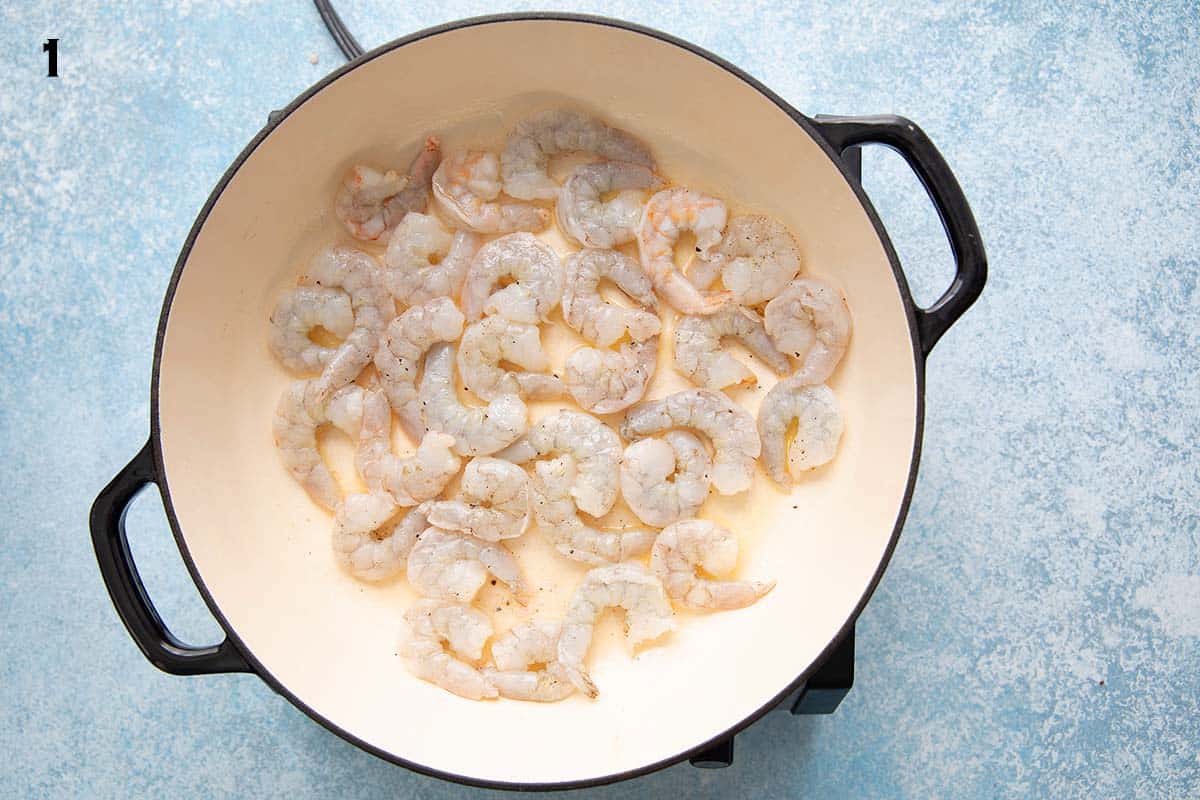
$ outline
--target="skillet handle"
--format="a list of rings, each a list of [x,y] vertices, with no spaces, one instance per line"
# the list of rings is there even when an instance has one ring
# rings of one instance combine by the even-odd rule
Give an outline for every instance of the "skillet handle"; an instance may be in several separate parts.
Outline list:
[[[90,528],[98,564],[107,589],[121,619],[134,641],[152,664],[165,672],[180,675],[210,674],[254,671],[229,638],[217,645],[204,647],[189,646],[180,641],[168,630],[150,601],[132,559],[125,530],[125,516],[130,502],[147,484],[158,483],[150,441],[101,492],[93,504],[90,515]]]
[[[961,188],[943,157],[929,138],[917,125],[904,117],[889,115],[850,117],[821,115],[815,118],[814,125],[838,154],[858,145],[874,143],[891,147],[903,157],[921,181],[935,207],[946,231],[956,264],[956,276],[947,291],[930,307],[916,311],[921,350],[927,356],[943,334],[978,298],[986,282],[987,260],[977,225]]]

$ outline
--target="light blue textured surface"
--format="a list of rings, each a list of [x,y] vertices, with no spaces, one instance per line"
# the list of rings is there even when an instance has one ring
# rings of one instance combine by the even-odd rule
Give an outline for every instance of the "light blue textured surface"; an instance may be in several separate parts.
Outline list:
[[[858,626],[857,685],[832,718],[770,716],[738,739],[736,764],[723,772],[678,767],[594,794],[675,797],[1179,797],[1200,795],[1200,460],[1194,444],[1200,431],[1200,220],[1200,20],[1195,3],[1124,4],[1070,11],[1044,1],[961,8],[922,0],[891,10],[866,3],[820,0],[788,9],[766,0],[657,8],[642,2],[591,2],[574,8],[647,23],[702,45],[744,67],[806,113],[904,113],[919,122],[943,150],[972,203],[991,257],[992,278],[981,302],[943,340],[930,360],[925,455],[907,527],[888,574]],[[450,798],[474,792],[390,767],[325,732],[251,676],[175,679],[151,669],[121,628],[98,577],[85,528],[89,502],[146,439],[152,349],[159,306],[178,248],[214,182],[267,116],[342,61],[307,1],[139,4],[89,1],[0,7],[0,372],[0,437],[5,457],[5,513],[0,524],[0,793],[16,796],[308,796]],[[932,299],[948,279],[949,258],[934,215],[899,159],[872,152],[866,177],[922,300]],[[217,636],[179,561],[156,499],[143,495],[130,516],[138,562],[166,619],[186,638],[200,642]],[[342,14],[366,46],[453,18],[498,10],[478,2],[409,3],[341,0]],[[40,44],[59,36],[61,79],[47,80]]]

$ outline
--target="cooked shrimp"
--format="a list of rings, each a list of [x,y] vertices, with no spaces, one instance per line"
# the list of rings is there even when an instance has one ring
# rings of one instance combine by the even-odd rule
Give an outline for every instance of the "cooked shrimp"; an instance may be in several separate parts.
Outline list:
[[[572,694],[576,690],[557,663],[557,644],[561,629],[561,622],[539,618],[527,623],[516,626],[493,642],[491,652],[496,669],[485,668],[484,673],[497,688],[502,696],[526,701],[555,702]],[[534,670],[530,667],[543,664],[543,669]]]
[[[683,314],[711,314],[730,301],[733,296],[728,292],[703,293],[676,268],[673,251],[682,232],[689,229],[695,234],[697,255],[702,261],[709,259],[712,250],[720,241],[726,222],[726,207],[721,201],[687,188],[672,188],[660,191],[651,197],[642,214],[637,237],[642,265],[653,281],[656,289],[669,304]]]
[[[458,227],[482,233],[509,233],[517,231],[539,231],[546,227],[550,218],[548,210],[527,204],[496,201],[501,192],[499,161],[494,153],[476,151],[456,153],[445,159],[432,177],[433,194],[438,205]]]
[[[407,564],[408,580],[417,592],[427,597],[468,603],[472,601],[490,574],[519,596],[524,595],[525,585],[516,559],[502,544],[489,542],[465,534],[446,531],[436,527],[430,527],[420,534],[408,557]]]
[[[560,188],[548,174],[549,159],[553,154],[576,151],[586,151],[610,160],[627,162],[653,168],[654,162],[647,146],[629,133],[612,127],[594,117],[577,111],[561,110],[547,110],[521,121],[510,136],[501,155],[504,189],[510,196],[525,200],[542,199],[556,199]]]
[[[777,372],[787,372],[790,364],[786,356],[777,350],[765,330],[762,318],[752,310],[731,304],[711,315],[682,317],[674,332],[674,356],[676,369],[696,384],[714,391],[741,384],[753,385],[758,381],[755,373],[730,353],[721,349],[721,340],[726,337],[738,340],[753,354]]]
[[[563,275],[558,257],[550,247],[529,233],[514,233],[494,240],[480,248],[469,269],[463,290],[463,310],[468,320],[474,321],[486,314],[498,314],[512,321],[530,324],[548,320],[550,312],[559,304],[562,295]],[[502,288],[497,288],[502,281],[510,277],[514,282]]]
[[[691,433],[679,430],[669,430],[660,439],[648,438],[632,443],[625,449],[620,470],[620,484],[623,498],[640,520],[649,525],[661,527],[680,520],[694,517],[708,495],[710,486],[711,458],[701,441]]]
[[[563,316],[566,323],[593,344],[604,347],[614,344],[626,334],[635,341],[642,341],[658,334],[661,328],[657,304],[651,281],[636,261],[617,251],[586,249],[575,253],[566,259],[564,267],[565,277],[562,299]],[[608,302],[598,292],[599,283],[606,277],[641,307],[630,309]]]
[[[513,322],[500,316],[488,316],[466,328],[458,347],[457,362],[459,373],[466,387],[483,400],[490,400],[502,394],[518,394],[525,398],[546,399],[561,397],[566,391],[559,377],[547,373],[549,361],[542,348],[539,329],[536,325]],[[502,361],[520,367],[523,371],[510,370],[501,366]]]
[[[525,437],[500,453],[499,457],[518,463],[541,457],[566,453],[573,457],[578,467],[578,476],[569,491],[580,509],[593,516],[602,516],[611,509],[616,500],[618,489],[618,468],[621,456],[621,442],[616,432],[603,422],[588,414],[569,410],[560,410],[540,419]]]
[[[566,360],[564,373],[566,386],[577,403],[590,412],[604,414],[620,411],[641,400],[656,368],[658,344],[656,336],[646,341],[623,343],[618,351],[584,347],[575,350]]]
[[[710,263],[719,266],[724,286],[732,293],[736,302],[746,306],[753,306],[776,297],[801,269],[801,259],[795,240],[785,226],[770,217],[752,215],[731,218],[720,245]],[[708,285],[694,279],[694,283],[701,288]]]
[[[393,297],[408,306],[418,305],[434,298],[456,296],[460,291],[470,264],[480,245],[480,238],[472,232],[459,231],[452,235],[443,229],[435,217],[414,212],[409,214],[397,225],[390,238],[385,258],[387,286]]]
[[[376,352],[374,361],[382,386],[392,408],[399,417],[402,427],[413,442],[420,441],[426,432],[422,404],[417,387],[417,373],[426,351],[438,342],[452,342],[460,337],[464,322],[463,316],[452,299],[443,297],[430,300],[406,310],[389,324],[382,344]]]
[[[604,609],[612,607],[623,608],[626,613],[626,640],[629,647],[633,648],[644,642],[653,640],[674,629],[673,611],[660,580],[640,564],[623,563],[596,567],[588,572],[572,597],[563,623],[557,649],[558,660],[572,683],[591,698],[598,697],[598,690],[588,675],[584,662],[592,638],[595,622]]]
[[[761,448],[753,417],[744,409],[734,403],[724,394],[701,389],[679,391],[661,399],[642,403],[629,411],[621,425],[621,433],[627,440],[654,434],[673,428],[692,428],[706,435],[712,443],[714,454],[711,474],[713,486],[722,494],[736,494],[749,488],[754,474],[755,462]]]
[[[425,210],[428,203],[431,178],[441,158],[439,141],[434,137],[429,137],[404,176],[391,170],[384,173],[367,166],[357,165],[348,172],[335,198],[335,213],[350,234],[361,240],[374,241],[393,229],[408,212]]]
[[[757,425],[762,444],[763,461],[770,475],[780,484],[786,486],[790,484],[790,476],[799,479],[805,471],[813,469],[831,461],[836,454],[843,430],[843,421],[839,405],[833,391],[826,385],[809,385],[804,374],[798,374],[777,383],[765,396],[759,409]],[[785,441],[788,428],[794,420],[798,426],[790,444]]]
[[[765,327],[778,349],[802,361],[798,374],[809,384],[821,384],[831,376],[845,352],[851,335],[852,322],[847,302],[841,290],[823,280],[812,278],[801,278],[793,281],[776,297],[768,303],[765,309]]]
[[[353,384],[335,392],[325,404],[311,413],[305,401],[311,381],[296,381],[289,385],[281,397],[276,409],[273,424],[275,442],[285,467],[317,503],[332,511],[338,503],[342,494],[333,476],[329,471],[317,447],[317,429],[331,423],[351,437],[358,437],[362,414],[362,388]]]
[[[617,161],[601,161],[582,165],[576,168],[564,184],[558,196],[556,211],[559,227],[586,248],[611,248],[634,240],[645,200],[644,190],[656,190],[662,186],[663,181],[645,166]],[[601,200],[602,194],[619,192],[614,198],[606,202]]]
[[[369,581],[383,580],[403,570],[409,554],[419,534],[427,527],[426,506],[422,505],[407,511],[402,520],[396,523],[394,518],[403,511],[390,495],[380,490],[350,495],[336,507],[334,532],[332,541],[334,553],[339,563],[357,577]]]
[[[498,541],[521,536],[527,528],[529,518],[528,477],[524,470],[508,461],[487,457],[479,457],[470,461],[463,473],[459,499],[431,502],[428,514],[431,524],[444,529],[461,531],[487,541]]]
[[[412,506],[437,496],[460,470],[461,460],[452,450],[454,439],[447,434],[431,431],[424,435],[414,455],[403,458],[393,454],[391,446],[391,408],[382,389],[369,389],[364,392],[362,416],[358,447],[355,460],[358,471],[370,489],[386,492],[400,506]]]
[[[455,451],[462,455],[476,456],[493,454],[516,441],[527,429],[527,407],[517,394],[500,394],[484,408],[464,406],[460,400],[454,381],[454,349],[449,343],[438,343],[429,348],[418,392],[427,429],[449,434],[455,441]]]
[[[697,574],[698,568],[714,576],[728,575],[735,568],[738,555],[738,540],[731,531],[708,520],[688,519],[671,524],[660,533],[651,552],[651,569],[662,582],[668,596],[691,608],[718,610],[738,609],[751,605],[774,588],[775,581],[736,581],[701,578]]]
[[[468,699],[476,700],[496,697],[499,693],[485,675],[462,658],[477,661],[482,658],[484,646],[493,633],[491,621],[481,612],[466,605],[433,600],[419,600],[405,611],[400,651],[411,672],[418,677]]]
[[[300,286],[282,292],[271,315],[268,342],[271,352],[289,369],[301,375],[319,374],[338,350],[334,347],[325,347],[314,342],[308,334],[321,326],[341,340],[349,336],[354,326],[354,314],[349,296],[339,289],[308,286]]]

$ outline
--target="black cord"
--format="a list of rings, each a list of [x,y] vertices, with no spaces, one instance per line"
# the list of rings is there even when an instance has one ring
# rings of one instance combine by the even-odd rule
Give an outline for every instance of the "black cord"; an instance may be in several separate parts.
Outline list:
[[[337,45],[348,60],[352,60],[363,54],[363,49],[346,27],[328,0],[314,0],[314,4],[320,15],[323,22]]]

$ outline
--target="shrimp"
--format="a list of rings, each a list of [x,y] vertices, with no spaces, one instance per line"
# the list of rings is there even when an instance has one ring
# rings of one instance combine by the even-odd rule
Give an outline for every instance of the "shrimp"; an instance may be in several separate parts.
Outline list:
[[[530,324],[548,320],[550,312],[558,305],[562,295],[563,277],[559,258],[549,246],[528,233],[513,233],[494,240],[480,248],[468,271],[462,294],[463,310],[468,320],[474,321],[486,314],[498,314],[512,321]],[[507,277],[515,281],[504,288],[496,288]]]
[[[517,394],[525,398],[546,399],[561,397],[566,390],[558,376],[546,374],[550,363],[542,348],[539,329],[536,325],[513,322],[499,316],[488,316],[466,328],[458,347],[457,362],[459,373],[468,389],[483,400],[491,400],[502,394]],[[508,370],[501,366],[502,361],[520,367],[523,371]]]
[[[550,702],[561,700],[576,691],[557,663],[557,644],[561,629],[561,622],[540,618],[517,626],[493,642],[491,652],[496,669],[484,668],[484,674],[497,688],[502,696],[520,700]],[[542,670],[533,670],[529,668],[537,664],[544,665]]]
[[[460,337],[464,322],[462,314],[451,298],[442,297],[430,300],[406,310],[389,324],[382,344],[375,354],[374,362],[384,391],[392,408],[399,417],[402,427],[413,442],[420,441],[426,431],[422,405],[417,386],[417,372],[426,351],[438,342],[453,342]]]
[[[732,304],[713,314],[705,316],[685,316],[674,330],[674,356],[676,369],[694,383],[710,390],[717,391],[739,384],[752,385],[758,381],[755,373],[731,354],[721,349],[721,339],[727,337],[737,339],[753,354],[777,372],[787,372],[790,364],[786,356],[777,350],[765,330],[762,318],[752,310]]]
[[[573,457],[578,467],[578,475],[569,492],[580,509],[593,516],[602,516],[608,512],[616,501],[618,490],[618,471],[621,455],[621,442],[616,432],[603,422],[588,414],[569,410],[560,410],[540,419],[524,437],[497,455],[515,463],[522,463],[535,458],[566,453]]]
[[[689,229],[695,234],[697,256],[703,261],[710,259],[712,250],[719,242],[726,223],[726,207],[721,201],[687,188],[673,188],[660,191],[651,197],[644,209],[639,225],[637,240],[642,265],[653,281],[655,287],[667,302],[683,314],[711,314],[733,299],[730,292],[703,293],[675,267],[674,248],[682,232]]]
[[[419,534],[427,527],[426,506],[422,505],[408,511],[399,523],[392,522],[401,509],[389,494],[380,490],[349,495],[335,508],[335,525],[332,543],[335,556],[340,564],[358,578],[370,581],[382,580],[392,576],[404,569],[408,556]]]
[[[765,309],[765,328],[780,350],[802,361],[799,373],[807,384],[821,384],[831,376],[845,352],[851,335],[852,322],[847,302],[841,290],[823,280],[812,278],[801,278],[793,281],[776,297],[768,303]]]
[[[558,196],[556,211],[559,227],[586,248],[611,248],[634,240],[645,199],[644,190],[658,190],[664,182],[645,166],[616,161],[587,163],[576,168],[564,184]],[[614,198],[606,202],[601,200],[602,194],[619,192]]]
[[[504,189],[510,196],[526,200],[558,198],[560,188],[548,174],[549,159],[554,154],[575,151],[588,151],[609,160],[629,162],[654,169],[654,161],[647,146],[629,133],[613,127],[590,115],[571,110],[547,110],[521,121],[508,139],[501,156]]]
[[[427,429],[448,433],[455,441],[455,451],[464,456],[490,455],[515,442],[527,429],[527,407],[517,394],[500,394],[484,408],[464,406],[460,400],[454,381],[454,351],[452,345],[443,342],[433,345],[427,352],[424,372],[419,385],[418,394]]]
[[[620,469],[620,481],[622,496],[639,519],[648,525],[662,527],[680,520],[694,517],[708,496],[710,485],[711,458],[699,439],[688,431],[670,430],[661,439],[649,438],[632,443],[625,449]]]
[[[736,581],[701,578],[696,573],[697,567],[714,576],[728,575],[735,568],[738,555],[738,540],[731,531],[708,520],[688,519],[671,524],[660,533],[651,552],[651,569],[662,582],[668,596],[691,608],[718,610],[738,609],[750,605],[774,589],[775,581]]]
[[[321,346],[308,337],[310,332],[321,326],[340,339],[345,339],[354,329],[354,314],[349,296],[339,289],[308,286],[300,286],[282,292],[271,315],[268,344],[271,352],[289,369],[301,375],[319,374],[337,351],[337,348]]]
[[[615,351],[586,347],[575,350],[566,360],[564,373],[566,386],[577,403],[588,411],[600,414],[614,413],[625,409],[642,399],[656,368],[658,344],[656,336],[645,342],[624,342],[619,351]]]
[[[418,593],[426,597],[470,603],[491,574],[519,597],[525,593],[525,584],[516,559],[502,544],[485,541],[469,535],[429,527],[420,534],[407,559],[407,574],[409,582]]]
[[[439,141],[434,137],[429,137],[404,176],[390,170],[383,174],[371,167],[356,165],[347,173],[335,198],[335,213],[352,236],[361,240],[374,241],[393,229],[408,212],[425,210],[428,203],[431,179],[441,158]]]
[[[801,269],[801,258],[795,241],[788,229],[776,220],[765,216],[747,215],[735,217],[730,220],[720,245],[711,259],[700,269],[692,271],[689,276],[698,288],[706,288],[720,272],[725,288],[732,292],[735,301],[741,305],[755,306],[777,296]]]
[[[355,461],[358,470],[369,488],[387,493],[399,506],[413,506],[438,495],[459,471],[462,461],[452,450],[454,438],[446,434],[432,431],[425,434],[413,456],[402,458],[395,455],[391,448],[391,408],[382,390],[373,387],[363,393],[362,419]]]
[[[406,215],[392,233],[384,260],[387,270],[385,278],[390,292],[395,299],[409,306],[418,305],[434,298],[456,296],[460,291],[470,264],[480,245],[480,238],[472,232],[459,231],[453,235],[444,230],[435,217],[414,212]]]
[[[418,677],[468,699],[475,700],[498,697],[498,690],[483,673],[462,659],[477,661],[482,658],[484,646],[493,633],[491,621],[481,612],[467,605],[431,600],[419,600],[404,612],[400,651],[411,672]]]
[[[568,454],[557,458],[536,463],[531,484],[531,502],[538,525],[552,542],[559,553],[567,558],[592,564],[621,561],[644,554],[650,549],[655,537],[654,532],[636,529],[621,531],[600,531],[584,523],[579,517],[575,500],[571,497],[572,485],[578,481],[576,460]]]
[[[281,397],[276,409],[273,424],[274,439],[285,467],[317,503],[330,510],[334,509],[341,497],[340,490],[317,448],[317,428],[331,423],[348,435],[358,437],[362,414],[362,388],[353,384],[335,392],[326,404],[316,409],[316,414],[311,413],[305,401],[311,382],[302,380],[291,383]]]
[[[438,205],[458,227],[481,233],[509,233],[517,231],[540,231],[549,224],[550,216],[548,210],[531,205],[497,201],[501,191],[499,160],[494,153],[476,151],[455,153],[445,159],[432,177],[433,195]]]
[[[470,461],[464,471],[458,499],[432,502],[428,514],[431,524],[444,529],[461,531],[487,541],[498,541],[521,536],[527,528],[529,519],[528,477],[524,470],[508,461],[487,457],[479,457]]]
[[[636,261],[617,251],[586,249],[570,255],[565,262],[565,280],[562,298],[563,318],[569,326],[595,345],[607,348],[627,334],[635,341],[643,341],[658,334],[661,329],[657,304],[651,281]],[[608,302],[598,293],[598,286],[603,278],[611,280],[640,307],[631,309]]]
[[[604,608],[619,607],[626,611],[626,642],[632,649],[642,643],[656,639],[675,628],[674,613],[660,580],[638,563],[623,563],[596,567],[589,571],[571,598],[557,645],[558,660],[570,681],[589,697],[594,698],[599,694],[583,663],[591,643],[595,622]]]
[[[844,426],[839,404],[832,390],[826,385],[809,385],[804,374],[798,374],[777,383],[765,396],[759,409],[757,425],[762,444],[763,462],[773,479],[785,487],[791,484],[790,476],[798,479],[806,471],[830,462],[835,456]],[[789,445],[785,440],[788,428],[794,419],[798,428]]]
[[[691,389],[674,393],[664,398],[643,403],[629,411],[621,425],[622,437],[632,439],[679,427],[694,429],[706,435],[712,443],[714,454],[711,474],[713,486],[722,494],[736,494],[749,488],[754,475],[755,463],[761,448],[753,417],[744,409],[734,403],[724,394],[701,389]]]

